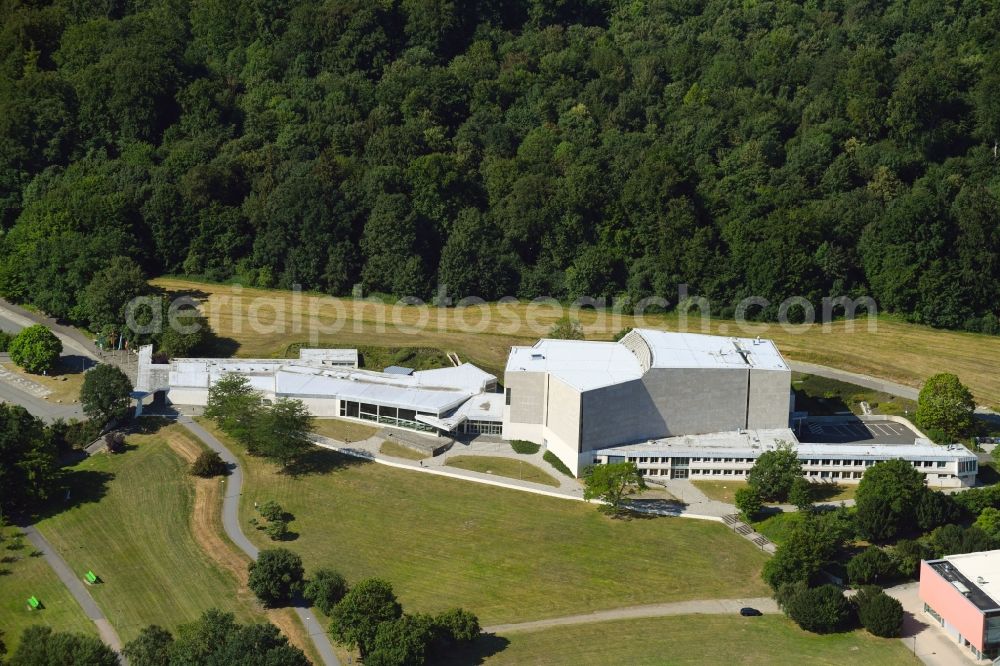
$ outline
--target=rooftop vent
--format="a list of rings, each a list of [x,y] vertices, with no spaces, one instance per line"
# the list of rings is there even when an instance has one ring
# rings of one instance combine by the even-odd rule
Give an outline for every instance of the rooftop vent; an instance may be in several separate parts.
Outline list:
[[[544,360],[545,356],[543,354],[539,353],[532,353],[531,358],[533,360]]]
[[[959,581],[952,581],[952,585],[964,596],[969,596],[971,592],[967,586],[963,583]]]

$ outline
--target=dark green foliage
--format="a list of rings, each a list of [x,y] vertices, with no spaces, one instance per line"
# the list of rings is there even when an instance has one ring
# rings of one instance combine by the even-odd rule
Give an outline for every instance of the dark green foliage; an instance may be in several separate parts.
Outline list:
[[[122,3],[96,10],[85,3],[20,3],[6,11],[0,46],[0,292],[62,317],[106,322],[118,308],[83,295],[114,259],[128,257],[152,275],[168,272],[345,294],[359,281],[369,289],[426,297],[440,281],[453,297],[515,295],[662,297],[675,303],[678,283],[721,304],[723,313],[749,293],[771,301],[758,315],[773,318],[782,299],[799,294],[818,307],[823,296],[870,293],[886,309],[918,322],[995,333],[1000,251],[993,145],[999,135],[996,8],[990,3],[962,3],[932,20],[920,3],[758,4],[715,1],[680,8],[663,2],[636,10],[614,3],[324,3],[310,0],[268,5],[238,2],[224,12],[214,4]]]
[[[990,486],[978,488],[972,488],[964,491],[953,496],[953,500],[966,511],[972,515],[977,516],[986,508],[996,508],[1000,509],[1000,484],[995,484]]]
[[[170,650],[174,642],[173,636],[166,630],[157,625],[149,625],[140,630],[139,635],[123,647],[123,654],[131,666],[170,666]]]
[[[803,629],[816,633],[829,633],[849,630],[854,623],[854,612],[850,603],[844,596],[842,591],[835,586],[827,584],[811,588],[802,581],[782,586],[779,595],[779,602],[786,615]]]
[[[264,531],[272,541],[280,541],[285,539],[288,535],[289,531],[287,522],[283,520],[275,520],[270,522],[264,527]]]
[[[835,511],[825,515],[807,514],[805,520],[795,525],[783,543],[779,545],[773,557],[765,563],[762,576],[774,591],[779,591],[783,585],[800,582],[808,584],[817,580],[822,569],[836,559],[837,552],[849,535],[848,530],[839,512]]]
[[[433,618],[437,640],[444,649],[459,643],[468,643],[477,639],[480,633],[480,625],[476,615],[461,608],[454,608],[440,613]]]
[[[22,407],[8,404],[0,404],[0,508],[6,511],[35,508],[54,493],[60,474],[54,435],[44,429],[42,422],[34,417]]]
[[[249,3],[176,5],[159,1],[108,5],[20,3],[6,10],[0,61],[0,294],[33,303],[55,316],[101,321],[118,308],[82,295],[110,263],[130,259],[152,276],[166,272],[347,294],[353,285],[426,298],[438,280],[456,297],[514,295],[661,297],[676,304],[678,284],[720,303],[724,312],[750,293],[770,300],[758,316],[775,317],[780,300],[798,294],[818,307],[823,296],[872,294],[885,309],[922,323],[995,333],[1000,282],[997,177],[991,149],[1000,134],[996,8],[990,3],[961,3],[935,17],[920,3],[743,3],[714,0],[697,5],[546,2]]]
[[[427,646],[431,638],[431,630],[424,621],[409,615],[404,615],[398,619],[384,622],[378,625],[372,644],[371,651],[365,655],[365,666],[420,666],[426,663]]]
[[[973,414],[976,405],[971,392],[961,383],[956,375],[948,373],[941,373],[932,376],[924,384],[920,392],[915,417],[917,425],[929,431],[937,431],[943,433],[946,438],[952,441],[956,441],[969,434],[973,425]]]
[[[923,541],[900,539],[891,550],[890,554],[897,568],[899,575],[906,578],[914,579],[918,577],[920,561],[934,556],[931,550]]]
[[[797,478],[801,478],[802,472],[801,464],[793,447],[787,444],[779,444],[777,449],[765,452],[760,455],[747,475],[747,483],[756,489],[762,500],[781,502],[786,500],[794,482]]]
[[[958,521],[961,517],[961,509],[952,496],[941,492],[927,489],[923,492],[917,505],[915,515],[918,526],[924,531],[928,531],[942,525]]]
[[[601,500],[600,510],[614,516],[624,515],[625,509],[625,502],[628,496],[636,491],[645,489],[645,484],[636,464],[632,462],[615,462],[617,463],[598,464],[589,466],[583,471],[584,493],[584,498],[588,500],[596,499]]]
[[[10,342],[8,349],[11,361],[31,373],[39,374],[47,372],[54,367],[62,351],[62,343],[49,329],[41,325],[34,325],[21,330]]]
[[[573,478],[574,476],[572,472],[555,454],[550,451],[546,450],[542,458],[558,471],[567,476]]]
[[[849,579],[852,585],[860,585],[872,583],[886,583],[898,572],[898,567],[889,555],[881,548],[872,545],[851,558],[847,565],[847,571]]]
[[[923,474],[906,461],[897,459],[875,464],[866,470],[856,493],[857,523],[861,536],[874,541],[882,541],[892,539],[915,523],[917,506],[922,495],[926,492]]]
[[[121,421],[128,415],[130,407],[130,395],[133,389],[131,382],[128,377],[116,366],[108,364],[100,364],[86,372],[80,392],[80,398],[84,411],[91,419],[103,424],[116,420]]]
[[[379,579],[364,579],[355,585],[334,608],[331,617],[330,634],[336,640],[352,647],[357,647],[363,658],[373,650],[377,632],[380,624],[397,620],[402,616],[402,609],[397,601],[390,584]]]
[[[126,322],[126,307],[132,299],[147,293],[149,289],[141,268],[130,257],[113,257],[107,267],[97,272],[82,292],[76,312],[76,318],[87,323],[91,331],[100,331],[108,327],[120,327]]]
[[[85,664],[89,666],[118,666],[118,656],[96,637],[82,634],[55,632],[49,627],[37,625],[28,626],[23,632],[17,649],[10,657],[7,663],[11,666],[63,666],[67,664]]]
[[[306,666],[310,663],[301,650],[289,644],[287,640],[274,625],[264,623],[244,625],[238,624],[232,614],[209,608],[197,621],[181,626],[173,643],[169,648],[170,664],[178,666],[186,664],[216,664],[228,666],[248,663],[248,656],[253,655],[252,663],[292,666]]]
[[[327,615],[330,615],[335,605],[344,597],[348,590],[347,582],[342,575],[334,571],[326,569],[318,569],[306,583],[303,589],[303,597]]]
[[[14,337],[14,335],[5,331],[0,330],[0,353],[4,353],[8,352],[9,346]]]
[[[873,635],[885,638],[895,638],[900,636],[902,632],[904,613],[902,605],[899,601],[891,597],[878,587],[862,587],[852,600],[855,606],[860,624]]]
[[[812,505],[815,499],[816,489],[812,483],[802,476],[798,476],[793,481],[788,493],[788,501],[801,511],[808,510]]]
[[[270,521],[281,520],[285,515],[282,507],[275,500],[269,500],[258,506],[258,511],[266,520]]]
[[[304,574],[301,558],[296,554],[283,548],[261,550],[257,560],[249,564],[249,575],[248,586],[265,606],[274,607],[288,602],[292,596],[300,591]]]
[[[228,472],[228,467],[217,452],[213,451],[203,451],[192,464],[191,469],[192,474],[200,477],[207,478],[226,475]]]
[[[749,522],[753,521],[763,508],[763,503],[759,492],[755,486],[741,487],[736,491],[734,499],[736,507],[744,521]]]
[[[935,530],[930,534],[930,544],[935,557],[939,558],[949,555],[985,551],[997,548],[998,543],[991,535],[979,527],[973,526],[964,528],[958,525],[943,525]]]
[[[537,453],[540,449],[540,445],[533,442],[522,440],[512,440],[510,443],[512,448],[516,453],[524,455],[531,455]]]

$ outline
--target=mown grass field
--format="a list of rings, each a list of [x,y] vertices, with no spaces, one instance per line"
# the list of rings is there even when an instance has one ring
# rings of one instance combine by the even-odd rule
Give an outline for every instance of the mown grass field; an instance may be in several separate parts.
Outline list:
[[[510,345],[530,345],[543,336],[562,312],[554,308],[534,307],[522,303],[446,309],[422,306],[393,307],[374,301],[343,299],[285,291],[242,288],[237,295],[230,286],[163,277],[152,283],[168,291],[189,293],[202,300],[204,311],[217,333],[238,343],[239,356],[282,356],[291,342],[314,344],[433,349],[455,352],[501,377]],[[729,335],[757,336],[774,339],[786,358],[826,365],[919,387],[930,374],[953,371],[971,388],[980,404],[1000,407],[1000,382],[996,381],[995,368],[1000,367],[1000,337],[940,330],[896,321],[887,317],[878,318],[872,331],[867,319],[798,326],[770,324],[738,325],[735,321],[716,319],[704,323],[693,314],[685,327],[677,314],[636,317],[584,310],[577,315],[588,339],[610,339],[624,327],[638,326]],[[250,317],[253,304],[255,317]]]
[[[196,619],[204,610],[215,607],[234,613],[239,621],[263,621],[267,618],[249,591],[241,589],[234,575],[220,567],[195,539],[192,517],[196,511],[219,512],[218,504],[209,507],[205,501],[196,502],[195,481],[188,473],[188,464],[170,446],[166,439],[176,433],[177,425],[152,434],[129,436],[130,450],[120,455],[99,454],[84,460],[71,469],[71,485],[78,504],[38,523],[40,530],[77,573],[93,570],[104,582],[89,589],[124,642],[134,638],[142,627],[155,623],[174,631],[180,624]],[[220,484],[218,478],[207,483]]]
[[[732,504],[735,500],[736,491],[747,486],[746,481],[717,481],[695,480],[691,483],[710,499]],[[857,488],[857,484],[815,484],[815,503],[833,503],[854,498]]]
[[[344,457],[317,448],[313,473],[296,477],[279,473],[269,462],[244,456],[243,517],[251,517],[254,503],[274,499],[295,516],[292,528],[300,536],[286,545],[303,556],[308,572],[324,566],[339,570],[351,581],[375,575],[390,580],[407,611],[431,612],[459,605],[474,611],[484,623],[514,622],[638,604],[697,598],[724,598],[767,594],[759,573],[766,556],[719,524],[690,520],[663,518],[614,521],[599,513],[592,505],[404,471]],[[263,547],[271,544],[263,534],[253,532],[250,537]],[[239,450],[208,421],[203,424]]]
[[[380,446],[380,453],[389,456],[411,460],[422,460],[428,457],[428,455],[390,440],[386,440]]]
[[[496,475],[555,487],[559,487],[559,482],[551,475],[534,465],[523,461],[506,458],[489,456],[454,456],[447,460],[446,465],[477,472]]]
[[[42,557],[32,557],[33,548],[27,539],[21,538],[21,547],[13,549],[7,548],[14,543],[15,528],[10,527],[2,531],[5,539],[0,545],[0,590],[0,630],[3,634],[0,638],[7,645],[9,655],[15,651],[22,631],[32,624],[47,625],[55,630],[98,635],[95,626]],[[44,606],[41,610],[28,611],[26,600],[32,595],[36,596]]]
[[[449,663],[458,664],[481,663],[490,666],[509,664],[528,664],[552,666],[603,666],[607,664],[627,664],[631,666],[729,664],[783,666],[841,666],[845,664],[877,664],[881,666],[900,666],[920,663],[898,639],[879,639],[861,631],[839,634],[821,635],[805,632],[780,615],[748,618],[736,616],[692,615],[608,622],[561,627],[532,632],[512,632],[493,638],[485,637],[469,652],[455,654]]]
[[[343,442],[355,442],[367,439],[378,432],[378,428],[355,422],[336,418],[325,418],[321,419],[313,419],[314,433]]]

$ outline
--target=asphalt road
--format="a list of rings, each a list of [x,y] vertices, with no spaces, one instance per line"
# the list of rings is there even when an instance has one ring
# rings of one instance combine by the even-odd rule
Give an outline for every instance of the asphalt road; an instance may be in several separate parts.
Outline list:
[[[260,550],[244,535],[239,519],[239,503],[243,478],[242,471],[234,454],[230,451],[216,438],[188,416],[181,415],[176,419],[179,423],[220,455],[230,468],[230,473],[226,480],[227,486],[223,501],[223,527],[228,537],[241,549],[253,559],[257,559]],[[324,628],[312,613],[307,603],[298,598],[295,603],[294,607],[321,658],[326,666],[341,666]]]
[[[79,404],[68,405],[50,402],[36,397],[12,385],[0,381],[0,401],[20,405],[24,407],[33,415],[47,422],[51,422],[60,419],[66,420],[75,419],[82,420],[84,416],[82,408]]]

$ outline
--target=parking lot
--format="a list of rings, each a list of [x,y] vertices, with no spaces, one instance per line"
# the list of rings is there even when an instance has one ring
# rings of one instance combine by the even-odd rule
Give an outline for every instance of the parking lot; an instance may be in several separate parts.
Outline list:
[[[859,420],[849,420],[842,422],[828,422],[806,421],[797,434],[800,441],[811,443],[848,443],[892,445],[913,444],[918,435],[905,425],[889,421],[881,422],[863,422]]]

